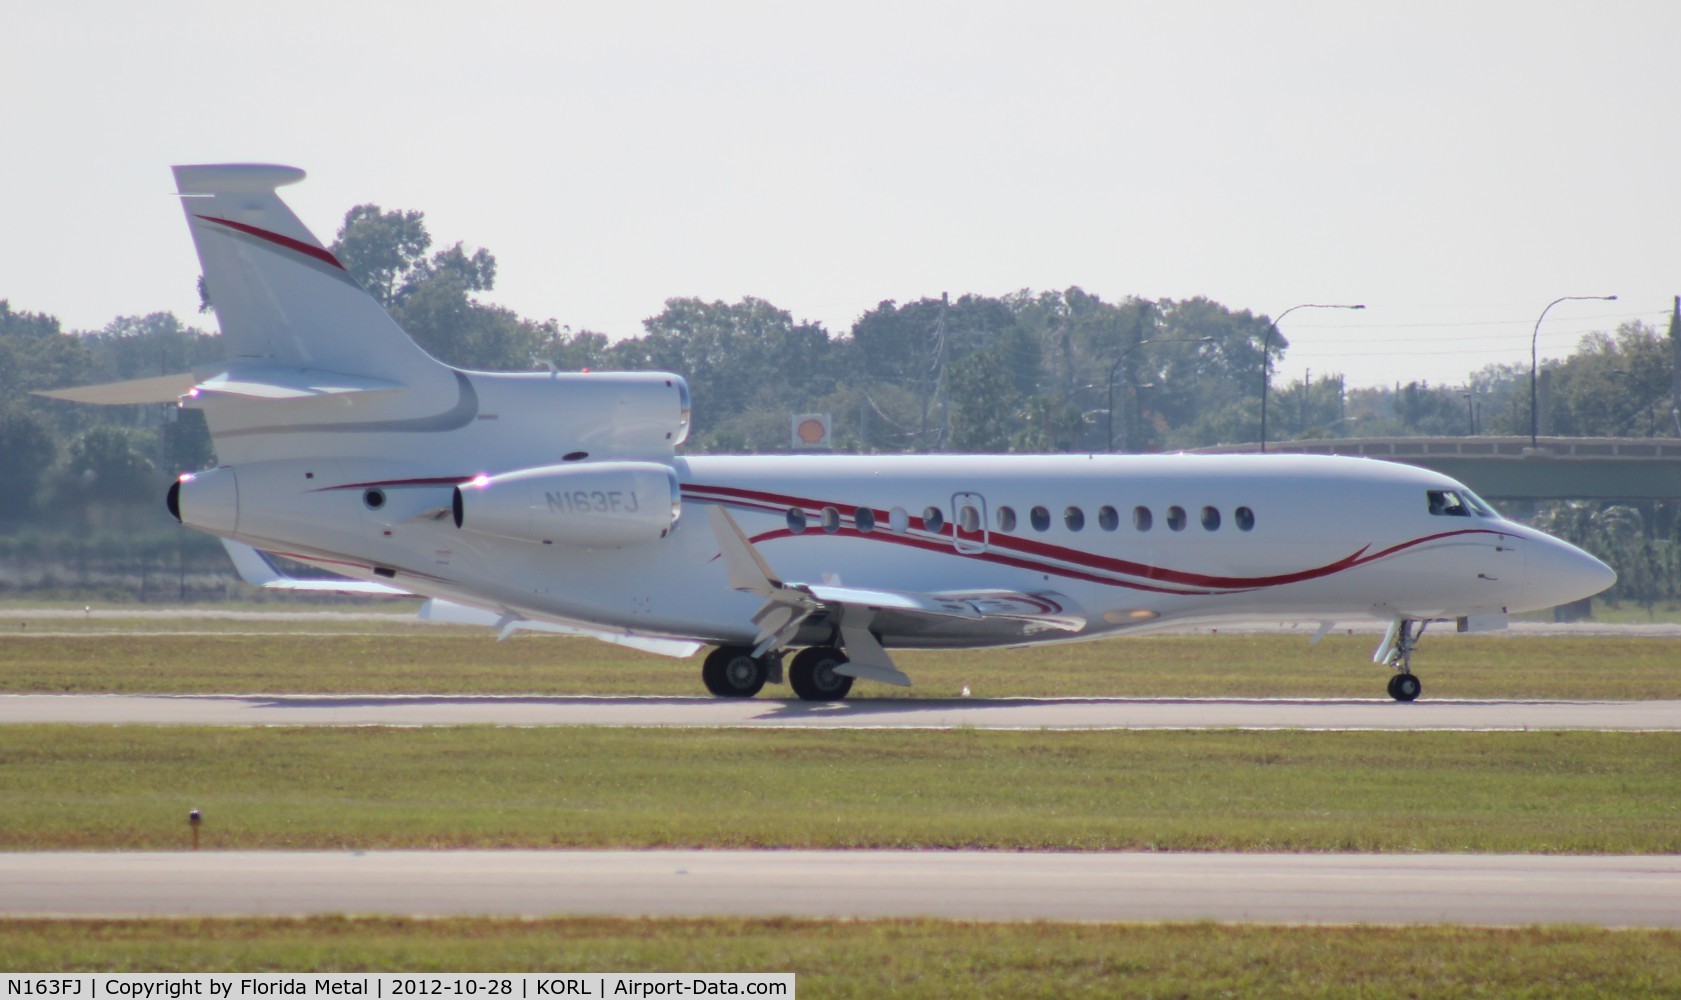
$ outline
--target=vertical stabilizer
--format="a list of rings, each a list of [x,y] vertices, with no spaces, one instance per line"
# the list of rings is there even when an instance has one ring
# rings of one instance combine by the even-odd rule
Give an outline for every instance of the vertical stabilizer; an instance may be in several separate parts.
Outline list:
[[[175,166],[174,174],[217,318],[228,347],[229,360],[258,362],[278,366],[392,379],[416,387],[447,374],[447,368],[424,353],[277,196],[276,188],[302,180],[305,171],[292,167],[257,164]]]

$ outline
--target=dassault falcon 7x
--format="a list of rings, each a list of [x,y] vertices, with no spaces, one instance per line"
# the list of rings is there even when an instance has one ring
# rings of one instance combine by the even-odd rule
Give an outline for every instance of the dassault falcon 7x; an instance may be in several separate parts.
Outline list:
[[[784,679],[803,700],[842,699],[857,678],[907,686],[889,651],[1019,645],[1092,639],[1179,625],[1261,617],[1322,623],[1376,618],[1390,625],[1373,659],[1393,670],[1388,694],[1408,702],[1421,692],[1409,658],[1428,622],[1445,621],[1471,631],[1503,627],[1508,613],[1549,607],[1600,592],[1616,579],[1605,564],[1567,543],[1502,517],[1461,483],[1433,472],[1374,460],[1308,456],[1080,455],[710,456],[678,454],[691,422],[684,379],[668,373],[491,373],[457,370],[425,354],[276,195],[305,174],[293,167],[242,164],[175,167],[175,180],[226,346],[227,360],[178,376],[59,392],[82,402],[174,401],[205,413],[220,466],[179,476],[166,505],[184,524],[224,538],[245,576],[271,586],[421,594],[428,617],[579,634],[678,657],[712,644],[701,675],[713,695],[746,698]],[[281,574],[266,552],[334,571],[350,580],[310,584]]]

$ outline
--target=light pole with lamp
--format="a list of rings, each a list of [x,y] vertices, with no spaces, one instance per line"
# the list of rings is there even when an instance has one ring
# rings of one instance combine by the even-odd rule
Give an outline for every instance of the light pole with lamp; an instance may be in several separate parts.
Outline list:
[[[1542,311],[1536,322],[1532,336],[1532,354],[1530,406],[1531,412],[1531,449],[1538,449],[1538,406],[1537,402],[1538,364],[1537,348],[1539,328],[1547,313],[1552,308],[1562,302],[1583,300],[1616,301],[1618,297],[1614,294],[1601,296],[1564,296],[1550,302]]]
[[[1269,326],[1263,342],[1262,386],[1261,397],[1260,451],[1264,453],[1266,448],[1268,390],[1270,382],[1270,344],[1273,334],[1278,332],[1278,323],[1291,312],[1303,308],[1363,310],[1367,307],[1363,304],[1335,304],[1305,303],[1290,307],[1273,319],[1269,320]]]

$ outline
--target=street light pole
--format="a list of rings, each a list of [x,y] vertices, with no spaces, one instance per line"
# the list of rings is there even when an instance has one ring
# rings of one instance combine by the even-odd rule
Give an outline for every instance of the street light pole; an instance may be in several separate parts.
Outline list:
[[[1531,415],[1531,441],[1532,449],[1538,448],[1538,409],[1537,396],[1538,372],[1538,356],[1537,349],[1539,328],[1549,310],[1564,301],[1588,300],[1615,301],[1619,298],[1615,294],[1602,296],[1564,296],[1550,302],[1542,311],[1536,322],[1532,336],[1532,355],[1530,405]]]
[[[1270,379],[1270,345],[1273,334],[1278,333],[1278,323],[1291,312],[1304,308],[1362,310],[1367,307],[1363,304],[1334,304],[1304,303],[1290,307],[1269,322],[1269,326],[1263,342],[1263,355],[1261,396],[1260,451],[1266,452],[1267,431],[1267,404]]]

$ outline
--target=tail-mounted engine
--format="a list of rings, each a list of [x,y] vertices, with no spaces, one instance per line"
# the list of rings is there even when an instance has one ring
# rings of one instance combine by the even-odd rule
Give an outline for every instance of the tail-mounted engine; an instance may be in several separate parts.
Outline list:
[[[211,470],[181,475],[166,493],[166,505],[170,513],[185,525],[221,535],[231,535],[236,533],[239,513],[239,494],[236,474],[232,467],[220,467]]]
[[[675,471],[666,465],[647,462],[603,462],[583,465],[537,467],[493,476],[482,476],[454,488],[453,517],[458,529],[529,542],[587,547],[621,547],[663,539],[675,526],[681,511],[681,491]]]

